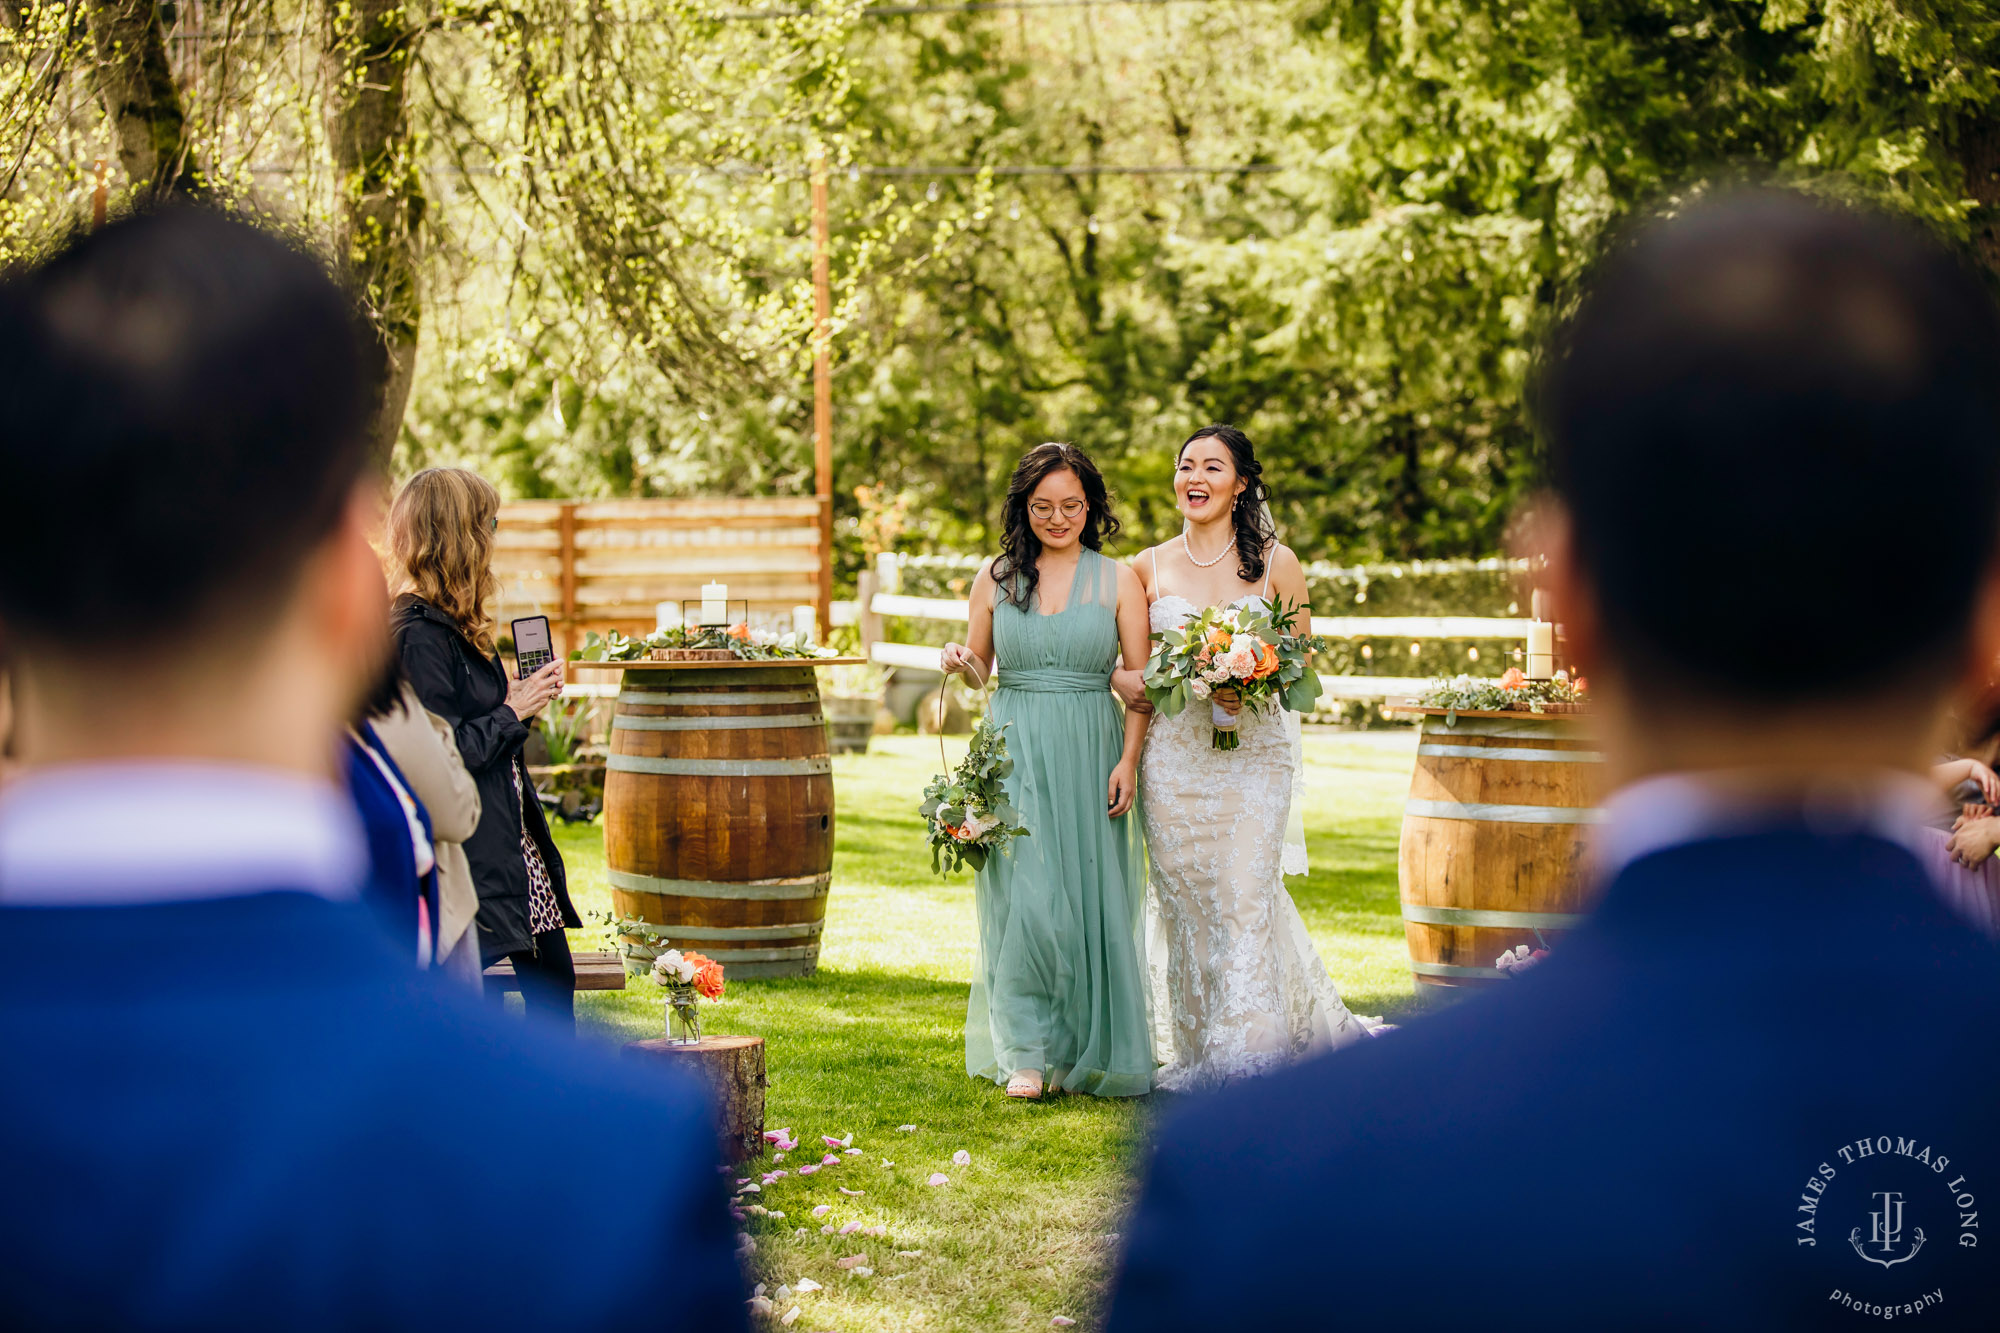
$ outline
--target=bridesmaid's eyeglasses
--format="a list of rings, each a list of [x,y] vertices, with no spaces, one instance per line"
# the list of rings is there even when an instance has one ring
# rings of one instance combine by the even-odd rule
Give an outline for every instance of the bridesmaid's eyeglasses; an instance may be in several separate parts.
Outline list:
[[[1033,518],[1046,522],[1054,517],[1057,507],[1049,502],[1038,500],[1029,502],[1028,509]],[[1065,518],[1074,519],[1085,513],[1088,507],[1087,501],[1082,499],[1070,499],[1061,503],[1060,508],[1062,514]]]

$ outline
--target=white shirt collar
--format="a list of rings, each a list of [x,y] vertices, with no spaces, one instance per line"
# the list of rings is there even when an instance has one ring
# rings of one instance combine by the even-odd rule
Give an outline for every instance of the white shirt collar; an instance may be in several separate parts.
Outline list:
[[[1781,819],[1800,819],[1811,829],[1829,834],[1871,833],[1916,852],[1921,845],[1918,831],[1937,804],[1936,787],[1913,774],[1884,768],[1859,777],[1833,779],[1809,793],[1803,802],[1777,808],[1745,802],[1732,774],[1672,773],[1643,779],[1620,789],[1602,804],[1603,820],[1592,835],[1589,862],[1594,877],[1603,884],[1632,864],[1656,852],[1709,838],[1750,832]]]
[[[27,772],[0,789],[0,906],[119,906],[225,898],[285,887],[339,900],[357,899],[368,868],[365,838],[353,803],[332,783],[281,770],[172,760],[80,764]]]

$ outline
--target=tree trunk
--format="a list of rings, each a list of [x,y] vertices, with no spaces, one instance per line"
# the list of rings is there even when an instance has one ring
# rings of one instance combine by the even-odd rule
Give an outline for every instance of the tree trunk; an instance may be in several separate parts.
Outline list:
[[[325,53],[329,65],[328,136],[338,179],[338,233],[341,253],[386,353],[373,436],[378,453],[385,461],[396,444],[413,382],[422,314],[417,263],[426,206],[407,113],[407,75],[421,32],[400,0],[327,0]]]
[[[1951,143],[1965,176],[1964,186],[1978,207],[1970,219],[1973,253],[1981,267],[1996,284],[2000,284],[2000,113],[1990,107],[1958,121]]]
[[[200,193],[181,99],[168,61],[161,18],[153,0],[87,0],[87,22],[97,58],[96,85],[116,134],[119,159],[137,193],[156,199],[179,193]]]
[[[689,1046],[661,1038],[627,1043],[622,1049],[623,1057],[670,1066],[703,1082],[715,1112],[725,1155],[734,1163],[758,1156],[764,1149],[765,1090],[767,1085],[764,1042],[761,1037],[726,1036],[705,1038]]]

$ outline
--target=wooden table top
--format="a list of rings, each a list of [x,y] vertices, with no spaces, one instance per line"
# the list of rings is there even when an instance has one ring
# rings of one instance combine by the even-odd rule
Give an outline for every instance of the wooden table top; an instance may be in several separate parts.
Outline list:
[[[1384,712],[1417,715],[1442,716],[1450,712],[1459,717],[1544,720],[1590,716],[1588,705],[1574,704],[1549,704],[1540,713],[1527,710],[1477,710],[1463,709],[1449,710],[1445,708],[1407,702],[1403,703],[1384,703]]]

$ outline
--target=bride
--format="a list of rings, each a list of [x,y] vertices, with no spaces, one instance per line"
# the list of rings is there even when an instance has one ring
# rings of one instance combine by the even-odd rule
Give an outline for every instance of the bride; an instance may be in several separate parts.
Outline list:
[[[1198,706],[1152,722],[1142,758],[1143,803],[1157,917],[1152,941],[1161,1089],[1187,1089],[1272,1070],[1311,1050],[1362,1040],[1381,1025],[1348,1012],[1319,958],[1281,877],[1306,872],[1302,824],[1294,807],[1301,766],[1298,719],[1291,712],[1246,710],[1234,692],[1218,689],[1214,698],[1239,719],[1239,749],[1214,750],[1210,709]],[[1295,553],[1277,542],[1253,445],[1240,430],[1209,425],[1188,438],[1178,454],[1174,484],[1184,534],[1139,554],[1133,563],[1148,596],[1151,631],[1172,628],[1202,608],[1275,598],[1309,616],[1304,571]],[[1137,672],[1120,671],[1115,683],[1130,703],[1144,698]]]

